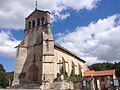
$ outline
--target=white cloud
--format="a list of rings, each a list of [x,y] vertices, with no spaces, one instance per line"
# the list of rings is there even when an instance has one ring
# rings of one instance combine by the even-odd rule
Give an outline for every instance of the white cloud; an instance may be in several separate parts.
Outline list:
[[[91,22],[88,26],[78,27],[72,32],[65,35],[63,34],[64,36],[58,38],[56,41],[65,47],[69,49],[77,54],[81,57],[85,58],[89,64],[96,63],[94,62],[106,61],[111,62],[120,60],[120,35],[120,15],[113,15],[103,19],[99,19],[97,22]]]
[[[61,14],[61,15],[60,19],[63,20],[70,16],[70,13],[65,13],[67,14]]]
[[[10,32],[6,32],[2,31],[0,33],[0,56],[10,58],[15,58],[16,52],[15,46],[16,46],[21,42],[19,41],[18,41],[14,38]]]
[[[70,1],[66,0],[60,0],[63,5],[65,6],[73,9],[79,11],[81,9],[85,9],[83,8],[90,10],[94,7],[96,7],[97,2],[101,0],[68,0]]]
[[[0,18],[1,22],[0,23],[0,27],[15,28],[22,27],[22,29],[24,25],[23,21],[24,23],[24,18],[32,12],[32,11],[35,7],[35,0],[32,1],[28,0],[10,0],[4,1],[6,0],[0,0]],[[65,11],[69,8],[73,9],[74,10],[78,11],[82,9],[85,9],[90,10],[96,7],[97,3],[101,0],[38,0],[38,8],[41,9],[46,10],[50,10],[52,13],[52,17],[53,21],[58,20],[56,19],[61,19],[61,20],[65,19],[70,16],[69,12]],[[63,11],[67,12],[65,13],[61,12]]]

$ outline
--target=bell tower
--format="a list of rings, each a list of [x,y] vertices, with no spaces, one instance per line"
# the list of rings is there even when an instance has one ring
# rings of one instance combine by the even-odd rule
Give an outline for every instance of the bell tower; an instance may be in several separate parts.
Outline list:
[[[50,12],[48,11],[42,11],[37,9],[37,6],[36,8],[25,20],[25,21],[24,40],[17,46],[16,70],[15,71],[13,85],[19,84],[30,83],[35,83],[40,84],[44,82],[42,81],[47,81],[50,83],[52,83],[54,79],[54,41],[53,36],[51,31],[50,16]]]
[[[50,16],[50,12],[46,11],[43,11],[35,9],[35,11],[29,15],[26,19],[25,30],[25,39],[29,39],[26,41],[29,41],[25,44],[30,45],[34,44],[39,41],[40,41],[40,36],[43,37],[41,36],[42,34],[43,33],[49,37],[48,39],[53,39],[53,37],[51,31]],[[35,42],[30,42],[33,41]]]
[[[25,35],[26,46],[31,47],[33,46],[34,47],[32,51],[31,49],[30,52],[35,52],[33,53],[37,56],[35,57],[39,57],[38,60],[40,59],[41,62],[38,62],[41,64],[38,64],[42,66],[40,68],[41,70],[41,77],[42,75],[41,79],[43,79],[40,81],[53,81],[51,80],[55,77],[53,76],[54,74],[54,43],[53,36],[51,31],[50,16],[50,12],[46,11],[43,11],[35,9],[35,11],[26,18]],[[31,57],[31,54],[30,55]],[[29,58],[29,55],[28,56]]]

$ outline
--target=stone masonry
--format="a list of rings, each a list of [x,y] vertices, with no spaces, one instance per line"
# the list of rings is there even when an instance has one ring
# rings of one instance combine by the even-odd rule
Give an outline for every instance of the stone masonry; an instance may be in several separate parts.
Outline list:
[[[54,79],[57,77],[57,73],[60,73],[60,69],[62,64],[64,63],[66,71],[68,74],[69,77],[71,73],[71,70],[74,70],[75,74],[79,75],[80,74],[84,72],[82,71],[89,70],[87,66],[85,65],[85,61],[80,58],[66,49],[57,44],[55,44],[51,30],[50,17],[50,12],[47,11],[43,11],[35,9],[25,20],[26,20],[25,25],[24,36],[24,40],[15,48],[17,48],[16,61],[16,66],[14,74],[14,78],[12,84],[12,86],[23,85],[25,86],[26,85],[34,84],[39,86],[43,84],[43,82],[48,82],[49,84],[53,83]]]

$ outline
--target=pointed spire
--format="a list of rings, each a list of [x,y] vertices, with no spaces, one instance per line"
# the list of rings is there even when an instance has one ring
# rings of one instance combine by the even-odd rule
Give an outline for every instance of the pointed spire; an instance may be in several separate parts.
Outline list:
[[[35,4],[35,8],[37,11],[37,7],[38,3],[37,0],[36,0]]]

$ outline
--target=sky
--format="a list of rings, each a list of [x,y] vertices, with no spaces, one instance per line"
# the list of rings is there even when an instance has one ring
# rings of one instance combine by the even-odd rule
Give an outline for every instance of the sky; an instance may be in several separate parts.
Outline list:
[[[77,55],[81,58],[85,60],[87,65],[90,65],[94,63],[109,62],[119,62],[120,60],[120,0],[38,0],[38,9],[43,10],[47,10],[51,12],[51,23],[52,25],[51,30],[52,30],[55,41],[61,45]],[[24,36],[25,18],[31,13],[35,10],[35,0],[0,0],[0,63],[5,67],[6,71],[14,71],[15,67],[16,59],[16,48],[15,48],[22,40]]]

